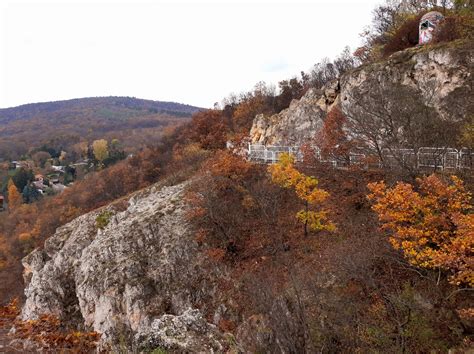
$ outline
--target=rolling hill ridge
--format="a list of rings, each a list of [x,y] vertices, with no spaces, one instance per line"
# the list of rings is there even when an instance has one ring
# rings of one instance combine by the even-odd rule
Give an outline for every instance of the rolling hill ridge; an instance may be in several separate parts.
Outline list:
[[[84,98],[61,101],[28,104],[12,108],[0,109],[0,158],[7,159],[16,159],[31,150],[45,144],[59,147],[66,150],[72,145],[84,140],[89,141],[100,138],[111,139],[119,139],[127,150],[131,151],[156,140],[166,126],[179,124],[188,119],[195,112],[200,111],[198,107],[172,102],[165,102],[139,99],[130,97],[98,97],[94,98]]]

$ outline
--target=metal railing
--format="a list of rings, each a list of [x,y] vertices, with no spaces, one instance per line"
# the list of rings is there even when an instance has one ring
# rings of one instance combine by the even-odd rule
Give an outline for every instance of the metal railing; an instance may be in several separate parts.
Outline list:
[[[295,146],[275,146],[253,145],[249,144],[248,155],[248,159],[255,161],[261,161],[267,163],[274,163],[279,160],[280,154],[285,153],[289,153],[296,157],[297,161],[303,161],[303,155],[299,147]]]
[[[313,155],[314,159],[320,162],[329,164],[336,168],[342,168],[354,165],[358,165],[365,168],[374,167],[381,167],[396,168],[402,166],[422,170],[426,169],[433,170],[474,170],[474,150],[465,148],[459,150],[452,148],[444,148],[424,147],[420,148],[416,151],[412,149],[383,149],[381,153],[381,159],[378,155],[361,152],[350,152],[347,156],[337,158],[334,154],[324,157],[318,147],[313,146],[308,149]],[[304,156],[300,146],[267,146],[263,145],[249,144],[247,152],[248,159],[256,162],[267,163],[276,163],[282,153],[290,153],[295,156],[296,162],[302,162]]]

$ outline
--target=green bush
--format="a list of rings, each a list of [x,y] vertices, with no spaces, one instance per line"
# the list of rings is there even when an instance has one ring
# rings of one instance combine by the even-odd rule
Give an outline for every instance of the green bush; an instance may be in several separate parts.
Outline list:
[[[109,224],[111,217],[115,214],[112,212],[107,210],[102,212],[96,217],[96,227],[99,229],[103,229]]]
[[[156,348],[150,353],[153,354],[167,354],[167,351],[165,349],[161,348]]]

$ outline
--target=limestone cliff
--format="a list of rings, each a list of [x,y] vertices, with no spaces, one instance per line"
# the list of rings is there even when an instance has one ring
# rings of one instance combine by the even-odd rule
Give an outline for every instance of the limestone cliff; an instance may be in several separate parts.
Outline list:
[[[185,208],[182,196],[185,184],[171,187],[154,186],[136,194],[129,199],[128,206],[121,211],[112,206],[83,215],[57,230],[54,236],[47,240],[44,249],[34,251],[24,259],[26,287],[26,301],[22,313],[23,319],[32,319],[44,313],[53,314],[70,324],[87,327],[101,333],[103,345],[112,345],[125,341],[140,349],[161,348],[189,352],[206,352],[221,351],[223,347],[223,337],[213,324],[208,324],[201,311],[205,311],[205,300],[214,292],[216,275],[204,270],[198,250],[185,218]],[[97,216],[109,222],[104,228],[98,228]]]
[[[385,61],[362,66],[345,74],[336,82],[331,83],[321,91],[309,90],[301,100],[292,102],[289,108],[275,115],[268,117],[260,115],[255,118],[250,134],[250,141],[255,144],[288,145],[300,144],[314,136],[322,126],[327,113],[339,102],[344,113],[349,117],[355,113],[363,114],[378,109],[389,109],[404,107],[422,107],[444,120],[455,122],[465,120],[467,115],[474,112],[473,72],[474,58],[472,44],[459,44],[439,45],[435,47],[414,48],[396,53]],[[392,107],[381,107],[384,102],[391,102]],[[405,114],[410,115],[415,114],[412,109]]]
[[[180,352],[223,352],[233,340],[226,338],[208,318],[218,324],[220,312],[225,312],[225,305],[219,303],[218,280],[226,274],[220,266],[206,267],[190,226],[186,218],[186,208],[183,196],[187,184],[169,187],[153,186],[111,205],[84,215],[57,229],[56,233],[46,241],[44,249],[37,249],[22,260],[25,269],[26,299],[22,313],[23,319],[33,319],[42,314],[54,314],[64,322],[80,328],[92,329],[100,333],[104,347],[111,346],[115,350],[120,343],[128,343],[130,350],[149,350],[157,348]],[[413,49],[395,54],[385,62],[364,66],[344,75],[321,90],[309,90],[301,100],[292,102],[289,108],[272,117],[256,116],[251,132],[253,143],[293,145],[301,143],[313,137],[322,126],[327,113],[338,103],[347,114],[366,105],[373,108],[379,104],[377,97],[389,95],[405,98],[415,97],[419,104],[428,107],[445,120],[460,121],[474,111],[472,90],[473,76],[472,48],[441,46],[431,50]],[[251,324],[240,326],[237,331],[238,338],[255,329]]]
[[[288,108],[273,116],[267,117],[262,114],[256,116],[250,133],[252,143],[256,144],[273,145],[291,145],[298,144],[313,137],[315,133],[322,127],[326,114],[332,107],[339,93],[339,81],[334,81],[322,90],[311,89],[299,100],[293,100]]]

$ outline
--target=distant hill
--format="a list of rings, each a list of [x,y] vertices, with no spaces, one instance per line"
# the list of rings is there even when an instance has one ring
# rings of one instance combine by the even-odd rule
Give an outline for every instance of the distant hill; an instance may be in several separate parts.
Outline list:
[[[146,100],[129,97],[97,97],[95,98],[84,98],[61,101],[27,104],[12,108],[0,109],[0,158],[17,158],[31,149],[46,144],[54,144],[65,149],[81,141],[91,141],[98,138],[119,139],[127,150],[131,151],[152,142],[157,139],[166,126],[178,124],[184,121],[201,108],[178,103]]]
[[[122,112],[128,110],[137,114],[139,111],[141,116],[143,112],[154,113],[162,113],[181,117],[189,116],[201,108],[188,105],[172,102],[157,101],[140,99],[129,97],[92,97],[90,98],[83,98],[60,101],[27,104],[10,108],[0,109],[0,122],[4,123],[12,120],[33,118],[39,115],[52,114],[58,114],[65,117],[72,113],[76,113],[84,110],[95,109],[99,112],[104,109],[114,110],[118,112]]]

